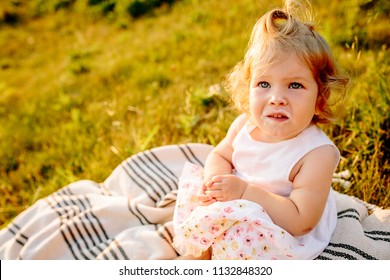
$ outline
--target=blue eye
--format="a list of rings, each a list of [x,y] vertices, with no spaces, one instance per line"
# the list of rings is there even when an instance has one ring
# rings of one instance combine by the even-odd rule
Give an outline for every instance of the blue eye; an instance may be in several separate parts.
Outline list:
[[[290,84],[289,87],[289,88],[294,89],[299,89],[303,88],[303,85],[299,83],[294,82]]]
[[[270,88],[270,84],[267,82],[261,82],[257,85],[260,86],[262,88]]]

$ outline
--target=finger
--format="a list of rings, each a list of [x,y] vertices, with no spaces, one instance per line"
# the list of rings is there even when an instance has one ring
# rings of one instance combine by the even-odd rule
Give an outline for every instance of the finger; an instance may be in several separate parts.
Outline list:
[[[222,190],[223,186],[222,187],[222,182],[214,182],[211,186],[207,188],[207,190],[212,191]]]
[[[224,192],[223,192],[219,190],[215,191],[206,191],[206,194],[215,199],[219,200],[223,199],[224,195]]]
[[[207,189],[208,188],[204,185],[203,185],[199,188],[198,192],[198,196],[200,194],[204,194]]]
[[[205,194],[198,194],[197,199],[200,201],[204,202],[210,200],[214,199],[209,195]]]
[[[213,203],[217,202],[217,200],[213,199],[210,200],[202,202],[200,202],[200,205],[203,206],[207,206]]]
[[[221,175],[215,175],[217,176],[213,176],[211,179],[211,180],[213,183],[222,182],[223,178],[223,176]]]
[[[212,197],[208,195],[201,195],[197,197],[198,199],[198,201],[202,206],[211,204],[212,203],[217,202],[215,201],[217,200]]]
[[[205,185],[206,189],[210,188],[214,183],[212,180],[209,180]]]

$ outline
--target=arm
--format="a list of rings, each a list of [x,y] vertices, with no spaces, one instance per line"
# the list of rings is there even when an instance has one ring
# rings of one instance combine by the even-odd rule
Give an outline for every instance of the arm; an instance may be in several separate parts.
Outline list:
[[[293,235],[299,236],[307,233],[316,226],[320,219],[324,209],[330,188],[334,170],[338,157],[333,147],[329,146],[321,146],[308,154],[304,157],[300,168],[293,181],[294,188],[289,197],[284,197],[271,193],[249,183],[243,193],[242,198],[258,203],[264,208],[275,223],[289,232]]]
[[[232,143],[238,132],[246,122],[246,115],[239,115],[234,121],[230,127],[224,139],[211,151],[206,160],[204,168],[204,174],[203,187],[198,195],[198,199],[202,202],[206,204],[216,201],[215,199],[211,199],[211,197],[205,193],[209,187],[213,184],[212,178],[217,175],[222,175],[231,174],[233,169],[232,159],[232,155],[233,151]]]
[[[242,198],[256,203],[262,206],[271,218],[275,224],[283,228],[293,235],[299,236],[307,233],[316,226],[323,212],[330,188],[334,169],[338,159],[336,152],[332,146],[322,146],[307,154],[300,162],[299,170],[293,179],[293,190],[288,198],[267,191],[256,185],[247,182],[233,175],[223,175],[213,177],[214,184],[207,189],[206,193],[217,201],[224,201]]]
[[[231,174],[233,167],[232,160],[232,156],[233,150],[232,143],[238,132],[246,122],[246,115],[239,115],[234,121],[230,127],[225,137],[211,152],[207,158],[205,164],[204,170],[204,174],[205,182],[210,180],[214,175]]]

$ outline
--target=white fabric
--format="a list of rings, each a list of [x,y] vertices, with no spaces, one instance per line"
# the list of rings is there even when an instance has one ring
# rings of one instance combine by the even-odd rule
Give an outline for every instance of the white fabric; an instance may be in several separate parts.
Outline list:
[[[285,141],[274,143],[270,143],[258,142],[252,139],[250,132],[255,127],[250,127],[247,122],[238,133],[233,142],[233,164],[236,170],[237,175],[256,185],[261,186],[268,191],[288,197],[292,190],[292,182],[288,179],[291,171],[297,162],[305,155],[314,149],[324,145],[330,145],[334,147],[336,153],[339,155],[339,151],[332,141],[317,126],[313,125],[306,129],[297,136],[291,139]]]

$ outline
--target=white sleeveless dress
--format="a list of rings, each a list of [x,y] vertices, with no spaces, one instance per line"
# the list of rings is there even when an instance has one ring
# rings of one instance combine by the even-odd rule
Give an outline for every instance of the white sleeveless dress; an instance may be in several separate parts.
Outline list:
[[[328,244],[337,222],[336,206],[332,190],[331,190],[322,216],[316,227],[307,234],[299,237],[293,236],[285,230],[274,224],[272,220],[260,205],[243,199],[224,202],[217,202],[207,206],[199,206],[196,196],[201,185],[203,171],[201,167],[186,163],[179,184],[179,189],[174,216],[174,222],[175,236],[173,245],[181,255],[191,254],[197,256],[212,246],[212,259],[313,259],[319,255]],[[253,128],[247,123],[239,132],[233,142],[233,163],[236,175],[269,191],[287,197],[293,189],[293,185],[289,178],[289,174],[296,163],[309,152],[318,147],[325,145],[332,145],[338,153],[338,150],[333,142],[315,125],[310,126],[294,138],[276,143],[264,143],[253,140],[250,133]]]

